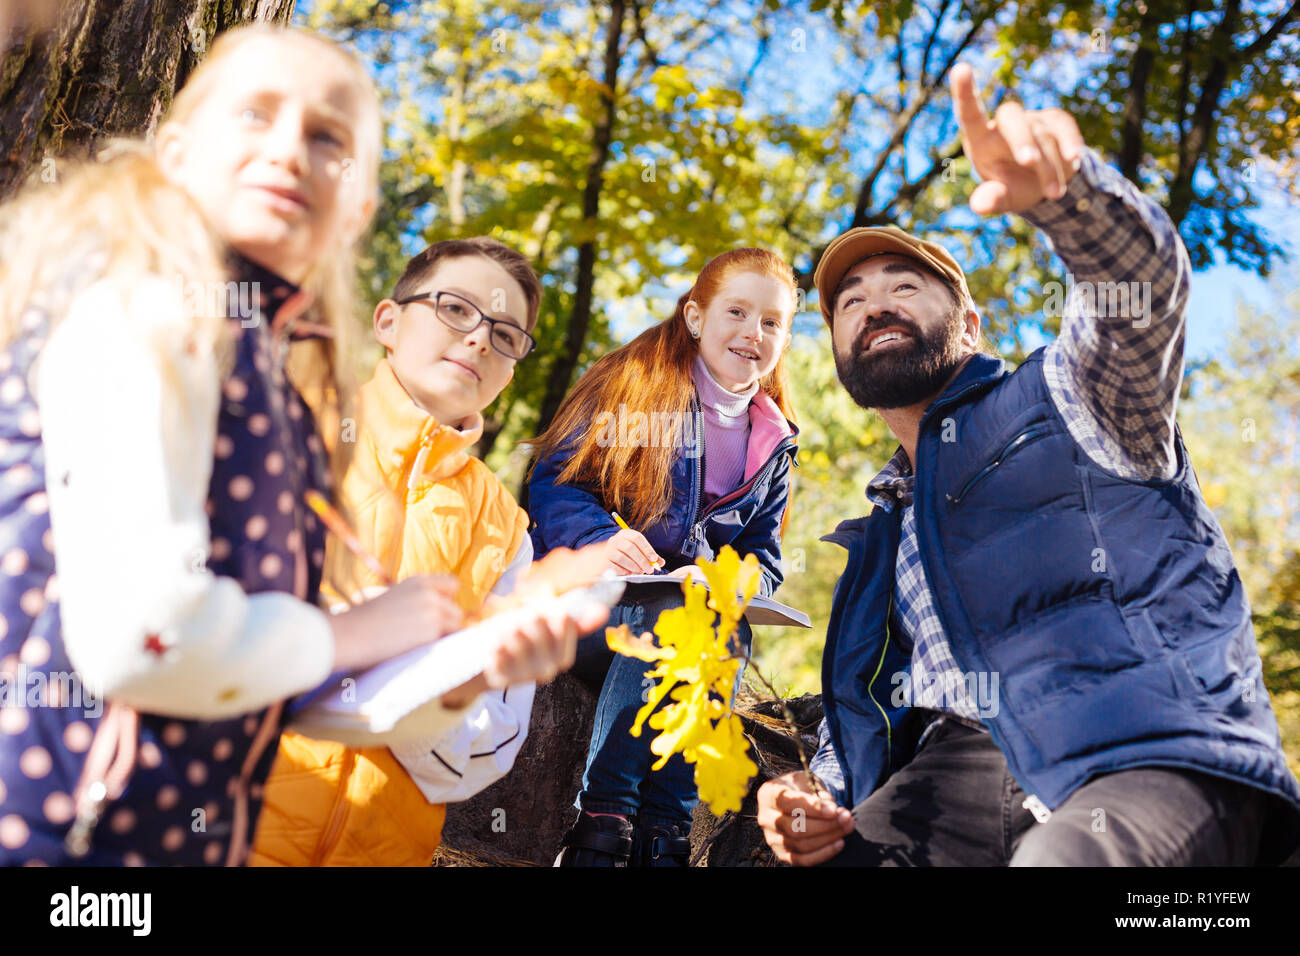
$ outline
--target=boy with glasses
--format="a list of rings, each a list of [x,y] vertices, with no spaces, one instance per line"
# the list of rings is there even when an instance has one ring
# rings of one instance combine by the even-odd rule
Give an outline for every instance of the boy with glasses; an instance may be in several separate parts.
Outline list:
[[[533,349],[542,288],[525,257],[495,240],[481,237],[435,243],[409,262],[391,297],[380,302],[372,315],[375,338],[387,349],[371,380],[360,389],[356,448],[338,496],[362,544],[395,582],[416,574],[447,574],[447,590],[465,614],[476,610],[490,592],[506,594],[533,557],[526,514],[488,468],[470,453],[483,428],[482,413],[512,378],[515,364]],[[535,688],[532,683],[490,690],[482,677],[444,696],[443,706],[463,713],[439,739],[360,750],[285,732],[267,789],[252,863],[266,865],[429,865],[440,840],[446,802],[466,799],[508,773],[525,737]],[[326,586],[340,596],[383,584],[376,574],[333,539],[326,560]]]

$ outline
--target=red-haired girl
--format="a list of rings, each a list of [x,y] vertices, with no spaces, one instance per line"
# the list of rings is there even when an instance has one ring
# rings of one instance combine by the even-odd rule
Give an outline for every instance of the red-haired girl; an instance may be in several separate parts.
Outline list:
[[[670,318],[597,361],[566,398],[552,423],[536,441],[538,461],[530,478],[528,507],[536,553],[605,541],[608,566],[623,575],[667,571],[665,583],[634,587],[609,617],[610,627],[626,622],[635,634],[652,629],[660,611],[683,603],[680,584],[670,576],[730,545],[742,555],[756,554],[762,569],[761,593],[770,597],[781,583],[780,536],[787,507],[796,433],[783,360],[798,296],[792,268],[770,251],[744,247],[721,254],[707,263]],[[661,771],[651,772],[650,733],[633,739],[628,731],[643,700],[645,663],[609,652],[602,631],[581,641],[576,674],[601,690],[576,821],[566,836],[558,866],[685,865],[691,814],[698,800],[690,766],[676,754]],[[748,652],[751,634],[742,622],[740,641]],[[610,512],[624,516],[631,527],[622,530]]]

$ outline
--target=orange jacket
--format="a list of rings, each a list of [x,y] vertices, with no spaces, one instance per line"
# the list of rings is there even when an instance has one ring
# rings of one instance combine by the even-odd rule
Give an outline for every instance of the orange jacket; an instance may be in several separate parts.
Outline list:
[[[340,500],[366,550],[377,557],[394,580],[425,573],[447,573],[460,578],[459,602],[466,611],[477,609],[519,549],[526,533],[527,516],[487,467],[466,451],[481,435],[482,417],[459,430],[440,424],[414,404],[384,359],[360,393],[358,445],[342,483]],[[429,865],[440,840],[446,804],[431,804],[388,748],[355,749],[285,731],[266,788],[250,865]],[[333,592],[346,595],[381,582],[332,537],[326,559],[326,580]]]

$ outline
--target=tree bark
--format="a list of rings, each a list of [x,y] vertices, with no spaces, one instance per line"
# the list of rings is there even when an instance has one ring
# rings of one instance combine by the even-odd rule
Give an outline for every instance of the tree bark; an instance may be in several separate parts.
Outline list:
[[[568,390],[582,350],[585,344],[590,323],[597,241],[595,236],[604,169],[608,160],[613,131],[625,9],[624,0],[613,0],[605,38],[603,87],[601,91],[601,109],[594,132],[592,152],[589,160],[583,198],[583,224],[591,234],[579,245],[574,304],[562,349],[553,364],[540,410],[537,434],[549,426]]]
[[[236,25],[255,20],[287,23],[293,12],[294,0],[58,0],[56,13],[46,30],[20,18],[0,42],[0,200],[12,192],[45,157],[87,154],[114,136],[147,136],[153,132],[179,87],[202,59],[217,34]]]
[[[595,713],[596,698],[578,679],[563,674],[557,680],[538,689],[525,742],[509,775],[467,801],[449,806],[435,866],[551,865],[559,852],[561,839],[577,815],[572,803],[580,790]],[[715,818],[704,804],[696,808],[691,836],[694,865],[713,866],[777,866],[756,821],[756,793],[764,781],[799,768],[798,748],[780,717],[780,705],[777,701],[746,698],[737,705],[759,772],[752,781],[740,813]],[[806,754],[816,751],[818,724],[823,714],[820,695],[786,701],[794,716]]]

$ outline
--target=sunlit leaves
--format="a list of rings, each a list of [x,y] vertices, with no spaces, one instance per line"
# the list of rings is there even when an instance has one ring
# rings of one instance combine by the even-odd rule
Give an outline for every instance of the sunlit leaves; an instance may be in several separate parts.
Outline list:
[[[661,769],[672,754],[679,753],[695,767],[695,778],[701,800],[718,816],[727,811],[738,812],[757,767],[748,755],[748,745],[739,718],[731,713],[733,689],[741,662],[732,643],[736,628],[750,600],[757,592],[760,572],[756,557],[747,554],[743,562],[733,548],[723,547],[716,562],[698,561],[708,583],[707,589],[688,576],[683,581],[684,606],[663,611],[653,629],[657,641],[649,635],[633,635],[627,625],[607,629],[607,643],[612,650],[657,665],[645,674],[654,681],[630,731],[638,737],[644,724],[659,732],[649,747],[658,758],[651,770]],[[670,703],[656,711],[666,697]]]

